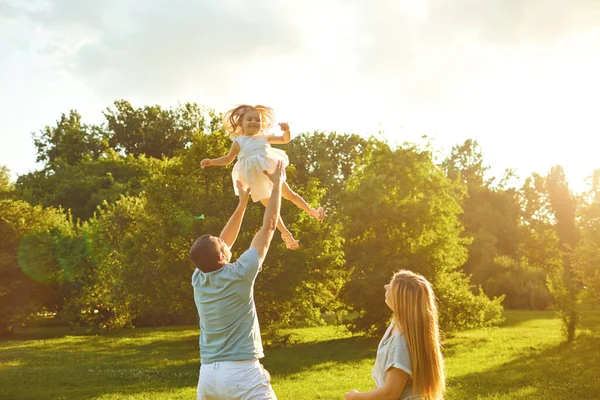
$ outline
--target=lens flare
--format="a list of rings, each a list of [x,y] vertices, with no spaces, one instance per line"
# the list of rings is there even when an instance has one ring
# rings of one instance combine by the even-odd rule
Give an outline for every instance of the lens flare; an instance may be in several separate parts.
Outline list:
[[[17,255],[18,263],[23,272],[30,277],[35,280],[42,283],[49,283],[52,277],[52,265],[56,262],[53,253],[53,243],[40,235],[25,235],[21,241],[18,248]]]

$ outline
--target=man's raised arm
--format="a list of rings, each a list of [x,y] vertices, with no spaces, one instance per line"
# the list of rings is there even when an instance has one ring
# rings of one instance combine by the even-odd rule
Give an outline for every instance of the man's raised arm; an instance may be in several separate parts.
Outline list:
[[[278,161],[277,165],[273,174],[268,174],[265,172],[273,183],[273,189],[268,203],[265,210],[262,227],[256,234],[253,239],[250,247],[256,250],[258,254],[261,264],[267,253],[274,233],[276,229],[280,211],[281,201],[281,187],[286,178],[284,165],[282,161]]]
[[[243,219],[249,196],[249,189],[244,189],[238,180],[236,183],[238,189],[239,195],[239,203],[234,212],[223,229],[219,237],[231,248],[236,240],[239,233],[240,226]]]

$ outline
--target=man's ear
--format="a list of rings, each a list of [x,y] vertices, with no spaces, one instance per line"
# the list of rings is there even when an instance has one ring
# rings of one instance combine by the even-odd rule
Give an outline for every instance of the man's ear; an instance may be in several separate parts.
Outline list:
[[[219,262],[222,263],[226,263],[224,264],[228,263],[228,260],[226,255],[225,254],[225,253],[221,252],[219,258]]]

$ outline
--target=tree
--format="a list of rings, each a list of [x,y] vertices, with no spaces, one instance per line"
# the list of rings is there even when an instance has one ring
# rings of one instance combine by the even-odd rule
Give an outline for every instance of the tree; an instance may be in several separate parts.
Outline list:
[[[142,181],[147,178],[149,165],[152,161],[146,158],[122,157],[112,151],[108,151],[106,157],[90,160],[73,165],[66,165],[56,171],[42,170],[19,176],[16,185],[16,196],[34,205],[40,204],[45,207],[60,207],[71,212],[74,217],[83,221],[88,220],[99,206],[105,201],[113,203],[123,195],[138,195],[142,188]]]
[[[0,335],[8,335],[25,322],[28,317],[45,309],[53,312],[58,311],[62,304],[61,283],[69,280],[73,271],[62,256],[61,238],[72,235],[73,226],[68,217],[59,209],[45,209],[39,206],[34,207],[23,201],[9,199],[0,201],[0,260]]]
[[[469,188],[476,188],[489,187],[494,179],[486,179],[485,176],[490,167],[484,165],[484,158],[478,142],[472,139],[468,139],[461,145],[453,146],[450,156],[444,161],[443,166],[448,177],[452,180],[458,180],[469,186]]]
[[[188,258],[189,248],[197,237],[205,233],[218,234],[227,221],[238,200],[233,193],[230,167],[199,169],[200,159],[224,154],[229,147],[230,140],[221,131],[210,134],[199,133],[192,138],[192,146],[182,155],[152,163],[149,177],[144,183],[144,193],[135,197],[124,197],[113,204],[106,204],[85,227],[96,275],[94,287],[90,290],[88,303],[96,302],[98,315],[103,317],[96,323],[107,329],[125,326],[150,324],[161,325],[176,322],[190,322],[196,315],[189,287],[192,265]],[[343,312],[338,296],[347,275],[343,267],[342,239],[337,232],[341,229],[338,222],[320,224],[290,204],[284,204],[282,214],[290,229],[300,232],[302,248],[291,253],[277,236],[256,285],[256,300],[262,321],[269,325],[278,323],[289,324],[301,321],[314,324],[323,322],[321,312]],[[260,226],[264,209],[263,205],[250,205],[238,240],[234,248],[234,257],[249,246],[251,238]],[[289,183],[310,202],[316,202],[323,193],[313,178],[305,188]]]
[[[529,265],[550,271],[560,267],[562,257],[559,247],[559,238],[553,224],[554,220],[548,194],[546,178],[535,173],[526,179],[520,191],[521,213],[521,221],[519,235],[519,253],[527,260]]]
[[[343,199],[344,233],[346,240],[345,252],[348,267],[352,273],[352,280],[347,284],[346,301],[360,316],[349,325],[352,330],[371,332],[385,329],[386,308],[382,303],[383,285],[389,281],[395,269],[406,268],[421,273],[432,282],[440,303],[440,319],[444,327],[449,328],[480,326],[499,321],[502,308],[499,299],[491,301],[483,294],[475,295],[471,293],[467,277],[456,270],[466,260],[468,239],[461,236],[462,228],[458,217],[461,211],[456,194],[457,188],[433,163],[430,153],[412,146],[392,150],[386,143],[378,142],[374,146],[372,154],[363,158],[364,164],[359,167],[348,182]]]
[[[114,103],[114,109],[108,108],[104,114],[108,124],[110,146],[123,153],[132,155],[136,157],[142,155],[155,158],[170,157],[190,146],[193,134],[197,132],[209,133],[220,128],[220,116],[210,109],[200,107],[194,103],[190,103],[171,109],[164,109],[159,106],[147,106],[136,109],[127,101],[119,100]]]
[[[494,260],[498,257],[510,257],[514,259],[518,258],[519,203],[519,199],[515,190],[505,188],[504,183],[513,175],[510,170],[506,172],[506,176],[495,186],[496,177],[485,177],[490,168],[484,164],[484,157],[478,142],[468,138],[462,145],[454,146],[450,155],[444,162],[442,166],[448,178],[460,184],[467,189],[464,196],[460,196],[460,202],[463,212],[460,218],[465,228],[465,235],[473,239],[469,247],[469,255],[467,260],[461,268],[466,274],[471,276],[471,282],[476,285],[481,285],[486,293],[493,293],[497,295],[497,284],[491,292],[490,281],[495,273],[496,264]],[[516,299],[513,304],[521,303]],[[533,277],[538,275],[528,275]]]
[[[521,192],[522,196],[522,225],[520,240],[522,253],[527,259],[529,264],[546,270],[548,277],[548,287],[554,299],[557,311],[563,323],[564,332],[568,341],[573,340],[579,315],[575,307],[576,299],[580,288],[575,278],[572,253],[579,241],[579,234],[575,219],[577,206],[576,201],[569,189],[562,167],[557,166],[552,168],[546,177],[534,174],[526,180]]]
[[[573,341],[579,317],[576,307],[577,296],[581,288],[575,278],[572,258],[572,253],[579,241],[579,233],[575,220],[577,204],[576,200],[570,191],[563,170],[561,166],[556,166],[551,168],[547,178],[547,183],[550,206],[555,220],[555,227],[559,241],[562,260],[560,268],[550,271],[549,287],[555,299],[559,315],[562,319],[567,341]]]
[[[490,296],[504,296],[504,305],[506,308],[529,309],[535,309],[544,310],[551,304],[552,298],[548,290],[546,282],[548,273],[544,269],[530,266],[525,258],[517,260],[507,256],[498,256],[494,259],[491,274],[487,280],[485,292]]]
[[[65,165],[74,165],[87,159],[96,159],[106,151],[108,147],[106,132],[99,126],[82,124],[80,115],[76,110],[71,110],[68,115],[62,114],[55,127],[46,126],[44,129],[37,133],[32,134],[35,145],[37,149],[37,162],[45,162],[47,170],[56,171]]]
[[[575,276],[585,287],[585,292],[588,298],[596,304],[600,304],[600,222],[600,169],[594,171],[592,175],[588,179],[589,188],[581,197],[581,207],[579,211],[579,222],[581,229],[581,241],[574,251],[573,264],[573,268]]]
[[[5,166],[0,166],[0,200],[6,199],[10,196],[14,189],[14,185],[10,181],[10,173],[9,169]]]
[[[294,178],[297,185],[303,186],[308,185],[310,179],[317,179],[322,187],[326,189],[323,200],[329,211],[336,211],[330,208],[337,209],[339,196],[343,191],[348,180],[352,175],[357,165],[361,165],[361,159],[369,153],[373,142],[356,135],[345,135],[336,133],[314,132],[310,134],[305,133],[295,137],[285,149],[295,172]]]

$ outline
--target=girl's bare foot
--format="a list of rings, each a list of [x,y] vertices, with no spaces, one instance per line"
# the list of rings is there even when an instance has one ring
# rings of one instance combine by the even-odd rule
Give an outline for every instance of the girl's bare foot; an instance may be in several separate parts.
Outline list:
[[[288,232],[286,233],[282,233],[281,236],[285,244],[287,249],[294,250],[298,249],[299,245],[299,241],[293,238],[292,234]]]
[[[313,209],[307,214],[313,218],[317,219],[318,221],[322,221],[326,216],[326,214],[323,208],[324,207],[318,207],[317,209]]]

